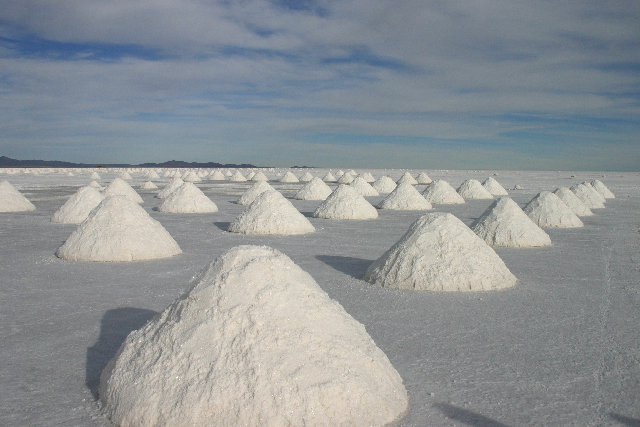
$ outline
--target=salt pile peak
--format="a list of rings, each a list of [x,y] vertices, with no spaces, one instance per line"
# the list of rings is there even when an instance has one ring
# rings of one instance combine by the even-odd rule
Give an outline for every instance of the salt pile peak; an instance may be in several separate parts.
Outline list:
[[[339,177],[339,178],[337,182],[340,184],[349,184],[355,179],[353,175],[348,172],[344,173]]]
[[[357,176],[349,185],[354,189],[361,195],[366,197],[369,196],[377,196],[380,194],[361,176]]]
[[[535,223],[541,227],[574,228],[583,226],[583,223],[577,215],[572,211],[570,207],[566,204],[555,194],[548,191],[543,191],[535,196],[525,207],[524,211]]]
[[[378,217],[378,211],[368,201],[355,190],[347,185],[340,185],[329,195],[325,201],[320,204],[313,214],[314,218],[335,219],[373,219]]]
[[[381,194],[391,193],[398,185],[388,176],[381,176],[377,181],[372,184],[372,187]]]
[[[293,197],[294,199],[301,200],[324,200],[332,193],[332,189],[323,181],[319,177],[314,177],[297,192]]]
[[[146,211],[136,203],[126,196],[117,195],[105,198],[77,228],[57,251],[56,256],[63,259],[83,261],[99,261],[108,262],[149,260],[170,257],[181,253],[181,249],[175,241],[159,222],[150,217]]]
[[[305,182],[305,183],[310,181],[314,178],[312,174],[311,173],[307,171],[299,178],[299,182]]]
[[[7,181],[0,182],[0,212],[12,212],[31,211],[36,210],[36,207],[23,195],[11,184]]]
[[[186,182],[166,197],[162,204],[158,207],[158,211],[169,213],[208,213],[217,212],[218,209],[214,202],[209,199],[202,191],[191,182]]]
[[[507,196],[503,196],[492,203],[488,208],[470,227],[476,234],[488,244],[492,246],[511,247],[537,247],[548,246],[552,244],[551,240],[548,234],[532,221],[518,205],[517,203]]]
[[[496,196],[507,196],[508,193],[504,187],[496,180],[492,177],[488,177],[482,184],[482,185],[491,195]]]
[[[123,171],[118,177],[123,180],[131,180],[132,178],[132,177],[127,171]]]
[[[336,182],[337,179],[336,178],[331,172],[327,172],[323,178],[321,179],[325,182]]]
[[[248,205],[255,200],[258,195],[266,191],[275,191],[273,187],[265,181],[258,181],[244,192],[237,201],[236,203],[240,205]]]
[[[466,225],[452,214],[436,212],[426,214],[413,223],[404,236],[366,270],[364,281],[392,288],[437,291],[482,291],[503,289],[514,286],[517,280],[496,253]]]
[[[553,193],[557,195],[577,216],[590,216],[594,215],[591,211],[569,188],[565,187],[558,187]]]
[[[304,215],[299,212],[279,191],[265,191],[257,196],[254,200],[228,227],[228,231],[238,233],[249,234],[272,235],[294,235],[310,233],[315,231],[315,228]]]
[[[422,193],[426,200],[433,204],[464,204],[465,202],[464,198],[458,194],[454,188],[446,181],[441,179],[437,179],[430,184]]]
[[[150,170],[145,176],[145,178],[149,180],[154,179],[159,179],[160,177],[156,171],[154,170]]]
[[[383,200],[376,206],[380,209],[401,210],[428,210],[432,209],[432,205],[427,201],[413,185],[408,182],[405,182],[400,184]]]
[[[472,179],[468,179],[463,182],[457,190],[458,194],[466,200],[477,199],[493,199],[493,195],[486,190],[478,180]]]
[[[146,189],[148,190],[155,189],[159,188],[151,181],[146,181],[138,188],[142,189]]]
[[[89,178],[93,180],[100,179],[101,179],[101,177],[98,173],[94,171],[95,172],[92,172]]]
[[[114,424],[145,427],[162,425],[176,427],[215,425],[223,427],[248,426],[383,426],[399,418],[408,406],[407,394],[400,376],[360,323],[354,319],[322,290],[312,277],[279,251],[263,246],[239,246],[226,251],[196,277],[187,292],[142,328],[131,333],[102,373],[98,392],[106,414]]]
[[[130,198],[132,200],[137,203],[143,203],[143,200],[137,192],[127,183],[122,179],[117,177],[105,188],[103,192],[103,196],[106,197],[117,195],[123,195]]]
[[[365,180],[365,181],[369,183],[374,183],[376,180],[374,176],[369,172],[365,172],[359,175]]]
[[[578,198],[590,209],[598,209],[605,208],[605,198],[599,193],[587,182],[582,183],[577,185],[572,186],[570,190],[575,193]]]
[[[209,175],[208,180],[215,181],[225,181],[226,179],[223,173],[219,170],[215,170]]]
[[[261,181],[268,181],[268,177],[261,171],[257,171],[253,177],[252,176],[251,181],[256,181],[254,182]]]
[[[171,193],[184,184],[184,181],[179,177],[174,177],[171,182],[164,187],[156,196],[156,198],[161,199],[168,197]]]
[[[183,179],[184,182],[198,182],[202,181],[202,180],[195,171],[190,171],[186,173],[185,173],[182,179]]]
[[[238,170],[236,170],[235,173],[234,173],[230,176],[229,181],[234,182],[243,182],[247,181],[247,180],[243,174]]]
[[[279,182],[286,183],[298,183],[299,181],[297,177],[290,171],[288,171],[280,178]]]
[[[408,182],[413,185],[417,185],[419,183],[418,182],[409,172],[405,172],[399,180],[398,178],[397,184],[400,184],[404,182]]]
[[[51,222],[58,223],[73,223],[78,224],[85,220],[93,209],[100,204],[104,198],[104,196],[92,186],[86,186],[81,188],[68,199],[54,214],[51,219]]]
[[[417,184],[429,184],[433,181],[432,180],[426,173],[427,172],[421,172],[416,178]]]
[[[592,181],[591,182],[591,186],[606,199],[615,198],[615,196],[606,186],[602,181],[598,180],[594,180]]]

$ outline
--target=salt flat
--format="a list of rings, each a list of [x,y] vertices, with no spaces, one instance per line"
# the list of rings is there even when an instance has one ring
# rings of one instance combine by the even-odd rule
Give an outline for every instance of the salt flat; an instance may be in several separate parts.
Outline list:
[[[110,422],[102,416],[93,393],[101,371],[130,331],[137,328],[179,296],[196,273],[224,251],[240,244],[268,245],[285,253],[362,324],[399,372],[409,393],[410,409],[397,426],[519,426],[523,425],[640,426],[640,174],[636,172],[501,172],[495,177],[508,190],[518,184],[526,189],[508,193],[522,207],[539,192],[599,178],[617,195],[591,217],[583,217],[583,229],[545,229],[554,245],[541,248],[495,248],[519,282],[512,290],[474,293],[436,293],[383,289],[360,280],[367,267],[403,235],[422,212],[380,210],[378,219],[345,221],[311,218],[320,201],[301,201],[290,198],[304,185],[276,183],[274,172],[266,172],[271,184],[307,216],[317,231],[299,236],[253,236],[226,232],[226,227],[246,207],[234,203],[251,182],[205,181],[196,185],[218,206],[219,212],[208,214],[173,214],[154,211],[162,201],[153,197],[156,191],[138,190],[144,201],[142,206],[172,234],[184,253],[164,260],[124,263],[65,262],[53,254],[77,226],[49,222],[54,212],[82,185],[90,183],[89,174],[0,175],[0,181],[8,180],[36,205],[37,211],[0,215],[0,426],[110,426]],[[434,205],[435,211],[451,212],[468,225],[490,205],[492,200],[472,200],[462,205]],[[455,187],[468,178],[483,180],[495,171],[426,171],[432,179],[443,178]],[[405,170],[369,170],[376,178],[388,174],[397,180]],[[134,173],[130,183],[135,189],[148,179]],[[103,186],[118,175],[101,172]],[[367,198],[375,206],[385,195]],[[311,170],[313,175],[322,177],[329,170]],[[153,180],[161,188],[169,179]]]

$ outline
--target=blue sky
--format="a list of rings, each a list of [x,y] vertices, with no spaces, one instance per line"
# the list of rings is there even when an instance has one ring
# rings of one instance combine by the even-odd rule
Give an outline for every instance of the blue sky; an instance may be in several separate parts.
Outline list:
[[[322,167],[460,169],[640,170],[640,2],[576,0],[557,1],[529,0],[424,1],[334,0],[64,0],[0,0],[0,155],[23,159],[46,159],[85,162],[160,162],[173,159],[277,166],[310,165]]]

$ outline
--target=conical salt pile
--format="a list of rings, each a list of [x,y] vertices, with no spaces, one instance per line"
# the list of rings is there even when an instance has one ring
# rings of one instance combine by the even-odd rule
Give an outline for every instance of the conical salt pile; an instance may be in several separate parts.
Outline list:
[[[94,188],[98,189],[102,189],[103,187],[98,183],[94,180],[95,181],[91,181],[88,185]]]
[[[246,177],[247,180],[253,180],[251,179],[255,176],[255,172],[253,171],[251,171]]]
[[[557,195],[577,216],[590,216],[594,215],[591,211],[569,188],[565,187],[558,187],[553,193]]]
[[[66,175],[66,176],[71,177],[76,176],[72,173],[74,172],[68,172]]]
[[[168,197],[171,193],[184,184],[184,181],[179,177],[174,177],[171,182],[164,187],[156,196],[156,198],[161,199]]]
[[[36,207],[13,186],[8,181],[0,182],[0,212],[12,212],[31,211],[36,210]]]
[[[195,171],[190,171],[182,178],[184,182],[198,182],[202,181],[202,180]]]
[[[458,194],[466,200],[477,199],[493,199],[493,196],[484,188],[480,182],[474,179],[470,179],[463,182],[457,190]]]
[[[123,195],[129,198],[137,203],[143,203],[143,200],[137,192],[127,183],[123,179],[119,178],[115,178],[105,189],[103,192],[103,196],[106,197],[118,195]]]
[[[345,173],[344,171],[340,170],[338,170],[335,175],[335,176],[339,178],[340,177]]]
[[[214,181],[225,181],[226,179],[224,175],[220,170],[215,170],[217,171],[212,172],[208,179]]]
[[[598,193],[589,183],[584,182],[577,185],[572,186],[570,190],[575,193],[578,198],[590,209],[598,209],[605,208],[605,198]]]
[[[181,253],[179,246],[159,222],[151,218],[145,210],[129,198],[125,196],[118,195],[105,198],[78,227],[57,251],[56,256],[63,259],[83,261],[135,261],[156,259],[170,257]]]
[[[450,213],[427,213],[413,223],[404,236],[367,269],[364,278],[368,282],[392,288],[438,291],[481,291],[502,289],[514,286],[517,280],[492,248],[476,235],[461,221]]]
[[[190,182],[186,182],[166,197],[162,204],[158,207],[158,211],[169,213],[206,213],[217,212],[218,209],[214,202],[209,199],[200,189]]]
[[[371,196],[377,196],[380,194],[365,180],[361,176],[357,176],[349,185],[354,189],[361,195],[366,197]]]
[[[223,174],[227,177],[229,177],[233,176],[233,173],[229,170],[225,170],[227,171]]]
[[[290,170],[283,175],[279,181],[279,182],[286,183],[296,183],[300,181],[298,179]]]
[[[314,218],[335,219],[373,219],[378,217],[377,209],[370,204],[365,198],[348,185],[340,185],[329,195],[325,201],[320,204],[313,214]]]
[[[401,178],[395,183],[400,184],[404,182],[408,182],[413,185],[417,185],[418,183],[416,179],[408,172],[405,172]]]
[[[602,181],[598,180],[594,180],[591,182],[591,186],[606,199],[615,198],[615,195],[606,187]]]
[[[377,181],[372,184],[372,187],[381,194],[391,193],[398,185],[388,176],[381,176]]]
[[[294,235],[310,233],[315,231],[314,227],[305,216],[298,211],[279,191],[266,191],[257,196],[254,201],[228,226],[228,231],[237,233],[250,234],[273,235]]]
[[[309,172],[305,172],[299,179],[299,182],[305,182],[305,183],[309,182],[313,179],[313,175]]]
[[[242,194],[236,203],[240,205],[249,205],[254,201],[256,197],[266,191],[275,191],[273,187],[265,181],[259,181],[254,184]]]
[[[160,177],[156,171],[154,170],[152,170],[148,172],[145,177],[149,180],[154,179],[159,179]]]
[[[92,172],[89,178],[93,180],[100,179],[101,179],[101,177],[98,173],[94,171],[95,172]]]
[[[119,176],[120,179],[125,180],[131,180],[132,178],[132,177],[127,171],[123,171]]]
[[[369,172],[365,172],[361,174],[361,175],[364,180],[369,183],[374,183],[376,180],[374,176],[370,173]]]
[[[148,190],[156,189],[159,188],[151,181],[146,181],[138,188]]]
[[[537,195],[525,206],[524,211],[538,226],[543,227],[571,228],[582,227],[583,223],[575,213],[556,195],[548,191],[543,191]]]
[[[342,174],[339,178],[337,182],[340,184],[349,184],[354,180],[354,176],[347,172],[347,173]]]
[[[258,171],[251,179],[251,181],[268,181],[268,179],[266,175],[261,171]]]
[[[429,184],[433,181],[432,180],[425,172],[421,172],[416,178],[417,184]]]
[[[332,193],[332,189],[323,181],[319,177],[315,177],[302,187],[296,194],[293,198],[299,200],[324,200]]]
[[[465,200],[456,191],[446,180],[439,179],[432,182],[422,193],[426,200],[433,204],[464,204]]]
[[[488,244],[492,246],[511,247],[535,247],[548,246],[552,244],[551,240],[548,234],[532,221],[518,205],[511,198],[504,196],[492,203],[489,207],[470,227],[476,234]]]
[[[482,185],[491,195],[496,196],[506,196],[509,194],[504,187],[496,180],[492,177],[488,177],[482,184]]]
[[[195,278],[187,292],[142,328],[131,333],[102,373],[98,392],[107,416],[117,425],[146,427],[159,425],[177,427],[216,425],[221,427],[256,426],[383,426],[397,419],[408,407],[408,398],[400,376],[360,323],[354,319],[322,290],[312,277],[282,253],[265,246],[239,246],[229,250],[216,259]]]
[[[230,176],[229,181],[234,182],[243,182],[247,181],[247,180],[239,170],[236,170],[234,174]]]
[[[73,223],[78,224],[85,220],[93,209],[100,204],[104,198],[102,194],[94,188],[90,186],[82,187],[68,199],[54,214],[50,222],[61,223]]]
[[[323,178],[321,179],[325,182],[336,182],[337,179],[335,177],[331,172],[327,172]]]
[[[427,201],[413,185],[408,182],[405,182],[400,184],[383,200],[376,206],[380,209],[401,210],[428,210],[432,209],[432,205]]]

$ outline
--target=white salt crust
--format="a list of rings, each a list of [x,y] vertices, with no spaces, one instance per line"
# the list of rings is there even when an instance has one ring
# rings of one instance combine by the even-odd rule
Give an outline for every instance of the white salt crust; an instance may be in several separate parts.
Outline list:
[[[437,291],[483,291],[503,289],[514,286],[517,280],[497,254],[467,226],[452,214],[436,212],[426,214],[413,223],[403,237],[368,268],[363,279],[371,283],[392,288]]]
[[[174,191],[182,185],[184,184],[184,181],[179,177],[174,177],[170,183],[165,186],[156,196],[156,198],[161,199],[163,199],[167,197]]]
[[[464,198],[458,194],[454,188],[449,183],[441,179],[439,179],[432,182],[422,193],[426,200],[433,204],[464,204],[465,202]]]
[[[294,199],[301,200],[324,200],[331,194],[332,190],[327,184],[318,177],[314,177],[297,192],[293,197]]]
[[[400,210],[428,210],[432,209],[432,205],[427,201],[413,185],[408,182],[405,182],[400,184],[384,199],[378,204],[377,208],[381,209]]]
[[[509,194],[504,187],[496,180],[492,177],[488,177],[482,184],[482,185],[491,195],[496,196],[506,196]]]
[[[361,195],[366,197],[371,196],[377,196],[380,194],[361,176],[357,176],[349,185],[354,189]]]
[[[357,193],[354,189],[347,185],[340,185],[329,195],[325,201],[320,204],[313,214],[314,218],[335,219],[373,219],[378,217],[377,209],[370,204],[364,197]]]
[[[156,259],[170,257],[181,253],[179,246],[159,222],[150,217],[145,210],[129,198],[125,196],[110,196],[103,200],[78,227],[57,251],[56,256],[63,259],[83,261],[102,261],[106,262],[125,261],[136,261]]]
[[[142,328],[131,333],[102,373],[98,392],[106,415],[117,425],[145,427],[156,426],[186,427],[287,426],[382,426],[399,418],[408,406],[407,394],[400,376],[360,323],[351,317],[338,302],[331,299],[309,275],[282,253],[268,247],[240,246],[229,250],[215,260],[194,279],[188,291]]]
[[[68,199],[54,214],[51,219],[51,222],[58,223],[73,223],[78,224],[85,220],[93,209],[100,204],[104,198],[104,196],[92,186],[86,186],[81,188]]]
[[[575,193],[578,198],[590,209],[598,209],[605,208],[605,198],[592,187],[589,183],[584,182],[577,185],[572,186],[570,190]]]
[[[127,183],[123,179],[119,178],[115,178],[103,191],[102,193],[105,198],[110,196],[121,195],[125,196],[137,203],[142,204],[143,200],[139,194]]]
[[[605,185],[602,181],[598,180],[593,180],[590,184],[596,191],[606,199],[615,198],[615,196]]]
[[[543,227],[568,228],[576,228],[584,225],[578,216],[572,211],[570,207],[566,204],[555,194],[548,191],[543,191],[537,195],[525,206],[524,211],[538,226]]]
[[[532,221],[518,205],[518,204],[506,195],[493,202],[483,214],[475,221],[470,226],[474,233],[486,242],[489,246],[508,247],[537,247],[548,246],[552,244],[551,239],[548,234]]]
[[[558,187],[553,193],[557,195],[577,216],[590,216],[594,215],[591,211],[569,188],[565,187]]]
[[[172,192],[163,202],[158,208],[158,211],[168,213],[208,213],[217,212],[218,208],[215,203],[208,198],[202,191],[191,182],[185,182],[184,184]]]
[[[12,212],[31,211],[36,210],[36,207],[23,195],[11,184],[7,181],[0,182],[0,212]]]
[[[240,205],[248,205],[255,200],[258,195],[266,191],[275,191],[273,187],[265,181],[258,181],[244,192],[237,201],[236,203]]]
[[[388,176],[381,176],[377,181],[372,184],[372,186],[378,193],[383,194],[391,193],[398,185]]]
[[[458,194],[466,200],[477,199],[493,199],[493,195],[486,190],[479,181],[473,179],[465,180],[457,190]]]

